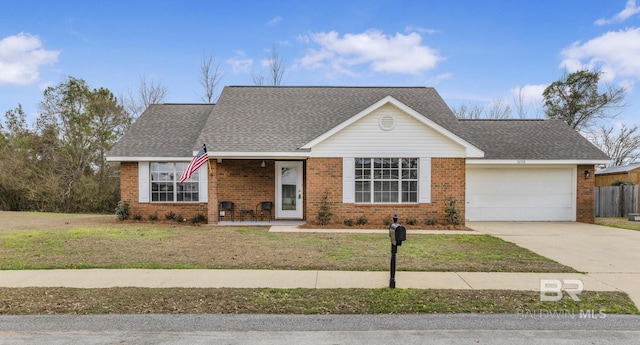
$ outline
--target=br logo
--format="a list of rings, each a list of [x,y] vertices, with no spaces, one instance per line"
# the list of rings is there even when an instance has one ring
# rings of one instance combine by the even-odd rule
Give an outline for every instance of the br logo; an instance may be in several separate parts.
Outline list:
[[[553,279],[540,279],[540,301],[560,301],[565,293],[572,299],[579,302],[580,300],[577,295],[581,293],[584,289],[584,286],[582,281],[578,279],[567,279],[563,280]]]

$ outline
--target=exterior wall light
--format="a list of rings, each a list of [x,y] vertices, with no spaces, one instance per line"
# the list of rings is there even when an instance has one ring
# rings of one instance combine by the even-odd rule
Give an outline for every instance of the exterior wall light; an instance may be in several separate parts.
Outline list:
[[[588,170],[584,170],[584,177],[585,179],[589,179],[590,177],[590,171]]]

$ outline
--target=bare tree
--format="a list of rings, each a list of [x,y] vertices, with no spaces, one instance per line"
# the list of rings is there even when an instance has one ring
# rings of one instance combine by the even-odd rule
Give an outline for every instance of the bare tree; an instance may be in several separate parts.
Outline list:
[[[127,97],[122,97],[123,101],[123,106],[128,113],[135,119],[151,104],[158,104],[164,102],[167,94],[167,88],[160,82],[156,83],[153,79],[148,83],[145,75],[143,74],[140,78],[140,83],[136,91],[129,90]]]
[[[507,119],[511,118],[511,106],[505,103],[502,98],[494,98],[490,106],[486,112],[486,117],[489,119]]]
[[[147,83],[146,77],[147,76],[143,75],[140,80],[140,84],[138,88],[138,94],[141,105],[145,108],[152,104],[162,103],[166,97],[167,92],[167,88],[160,82],[156,84],[155,80],[151,79],[150,83]]]
[[[513,102],[517,118],[522,119],[532,118],[536,119],[540,119],[544,117],[543,106],[541,100],[536,101],[532,100],[526,101],[525,89],[521,85],[516,92],[518,93],[513,95]]]
[[[592,141],[606,154],[611,158],[609,166],[621,166],[638,161],[640,158],[640,136],[638,133],[638,125],[628,128],[623,124],[616,133],[613,127],[600,126],[593,136]]]
[[[277,44],[273,44],[271,50],[270,56],[268,60],[269,76],[269,86],[278,86],[282,85],[284,75],[286,71],[286,68],[284,60],[280,54],[279,47]],[[264,85],[265,77],[260,73],[253,71],[252,73],[252,77],[254,84],[260,86]]]
[[[203,56],[203,58],[200,67],[199,81],[204,90],[204,95],[201,97],[204,102],[209,103],[213,102],[215,93],[220,80],[223,76],[219,69],[219,63],[214,63],[213,55]]]
[[[278,86],[282,85],[283,78],[286,68],[284,64],[284,60],[280,54],[278,45],[274,44],[272,47],[270,60],[269,61],[269,69],[271,80],[273,86]]]
[[[478,119],[482,118],[482,114],[484,113],[484,109],[477,105],[471,107],[466,104],[462,104],[456,108],[452,108],[453,113],[460,119]]]
[[[478,105],[470,106],[463,104],[456,108],[452,108],[453,113],[460,119],[480,119],[484,118],[489,119],[507,119],[511,117],[511,107],[504,102],[502,98],[494,98],[488,109]]]
[[[259,86],[263,86],[264,84],[264,77],[261,73],[254,71],[252,71],[251,74],[254,85]]]

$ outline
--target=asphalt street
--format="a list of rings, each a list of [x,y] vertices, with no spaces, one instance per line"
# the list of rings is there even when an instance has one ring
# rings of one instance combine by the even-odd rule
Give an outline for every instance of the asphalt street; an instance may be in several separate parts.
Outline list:
[[[0,344],[300,344],[388,344],[392,343],[411,344],[590,344],[640,344],[640,316],[620,315],[607,315],[594,312],[580,311],[552,314],[541,311],[529,311],[517,314],[484,315],[472,314],[432,315],[421,314],[417,315],[110,315],[0,316]]]

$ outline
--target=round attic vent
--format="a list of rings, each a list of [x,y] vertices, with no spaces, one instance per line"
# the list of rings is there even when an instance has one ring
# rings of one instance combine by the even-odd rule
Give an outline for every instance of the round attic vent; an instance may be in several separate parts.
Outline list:
[[[395,118],[391,115],[387,114],[383,114],[379,119],[379,127],[383,130],[388,131],[392,130],[395,126]]]

